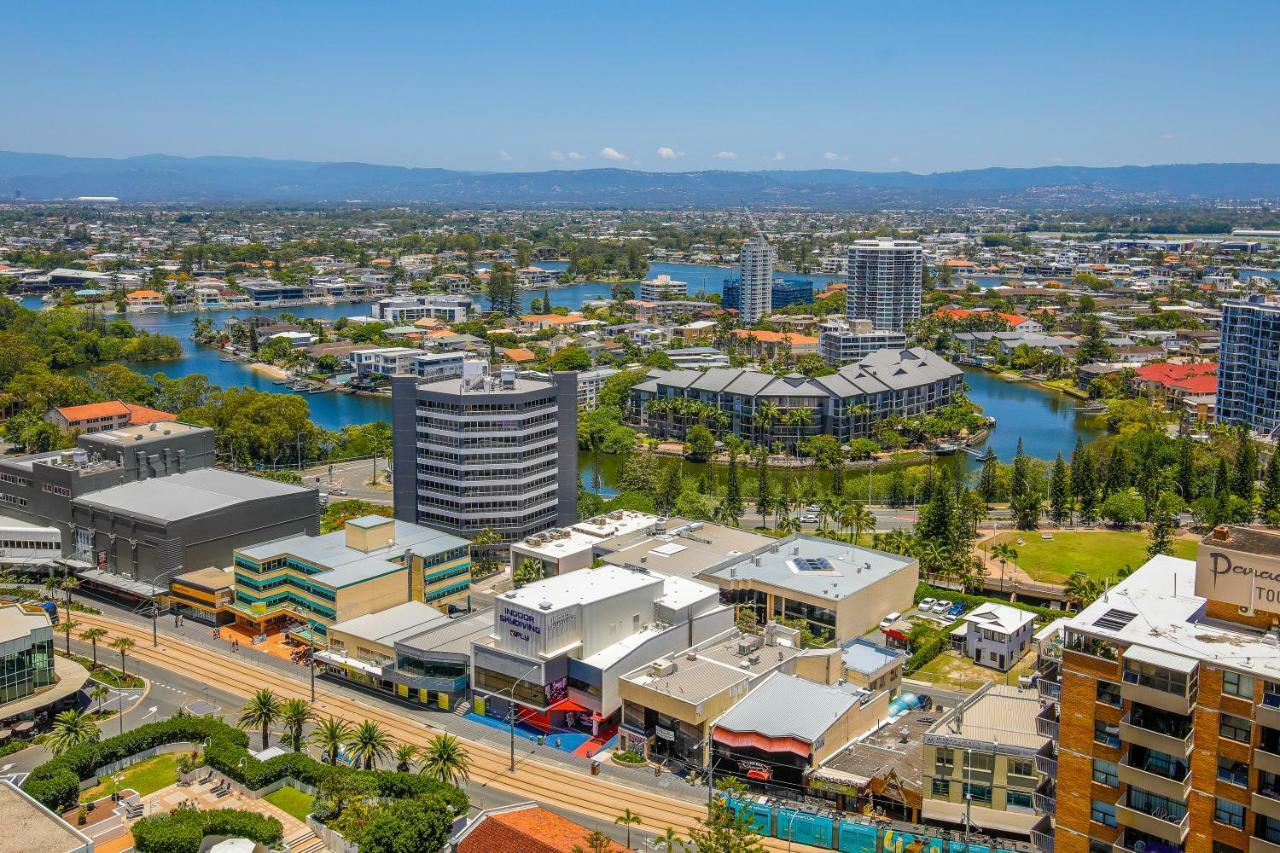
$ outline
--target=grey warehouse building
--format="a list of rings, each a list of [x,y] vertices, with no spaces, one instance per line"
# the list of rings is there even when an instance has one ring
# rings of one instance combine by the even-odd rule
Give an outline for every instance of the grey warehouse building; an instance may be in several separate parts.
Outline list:
[[[489,527],[509,543],[554,526],[567,526],[577,521],[577,385],[575,372],[555,373],[551,382],[518,376],[510,366],[493,376],[483,362],[471,362],[462,378],[423,382],[409,375],[392,378],[393,474],[395,512],[397,519],[444,530],[469,539]]]
[[[318,499],[314,490],[212,468],[215,459],[213,430],[172,421],[79,436],[76,449],[0,459],[0,514],[60,531],[63,560],[85,582],[134,597],[149,597],[162,593],[173,576],[183,571],[230,564],[233,549],[296,533],[315,533],[318,528]]]

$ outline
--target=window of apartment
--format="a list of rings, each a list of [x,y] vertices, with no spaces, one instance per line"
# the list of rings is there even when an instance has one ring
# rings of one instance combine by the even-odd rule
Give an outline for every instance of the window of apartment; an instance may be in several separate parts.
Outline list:
[[[1096,840],[1091,838],[1089,841],[1089,853],[1111,853],[1113,847],[1113,843]]]
[[[1217,763],[1217,779],[1243,787],[1248,785],[1248,765],[1239,761],[1219,755]]]
[[[1243,805],[1218,797],[1215,802],[1214,820],[1235,828],[1243,828],[1245,807]]]
[[[937,748],[935,751],[935,764],[939,771],[944,769],[949,772],[955,765],[954,749],[950,748]]]
[[[1223,693],[1249,699],[1253,699],[1254,693],[1255,679],[1251,676],[1228,670],[1224,670],[1223,675]]]
[[[1214,841],[1212,844],[1212,853],[1243,853],[1243,851],[1237,848],[1219,841]]]
[[[1007,771],[1008,775],[1027,777],[1034,777],[1034,764],[1032,760],[1019,758],[1012,758],[1008,760]]]
[[[1094,728],[1094,741],[1108,746],[1117,747],[1120,745],[1118,733],[1118,727],[1103,720],[1095,719]]]
[[[1220,718],[1219,733],[1221,737],[1244,743],[1249,743],[1251,739],[1251,724],[1249,720],[1229,714],[1222,714]]]
[[[1112,827],[1116,827],[1115,811],[1115,807],[1113,803],[1108,803],[1096,800],[1091,800],[1091,820],[1105,826]]]
[[[932,781],[931,788],[933,797],[945,798],[949,798],[950,794],[950,779],[934,777]]]
[[[992,801],[992,789],[990,785],[974,784],[965,783],[964,790],[966,798],[970,798],[973,803],[984,805],[990,805]]]
[[[1116,763],[1099,759],[1093,759],[1093,780],[1098,783],[1113,787],[1118,786],[1118,767]]]
[[[1102,680],[1098,680],[1097,685],[1097,701],[1115,707],[1120,707],[1122,703],[1122,699],[1120,691],[1120,685],[1112,682]]]
[[[1032,808],[1032,797],[1030,792],[1013,790],[1006,791],[1006,801],[1007,807],[1016,808]]]
[[[966,753],[965,762],[965,767],[972,770],[989,772],[993,770],[994,764],[994,755],[990,753],[970,751]]]

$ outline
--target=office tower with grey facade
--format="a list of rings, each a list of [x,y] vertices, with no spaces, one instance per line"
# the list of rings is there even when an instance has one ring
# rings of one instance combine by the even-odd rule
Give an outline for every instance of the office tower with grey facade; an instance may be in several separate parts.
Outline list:
[[[494,375],[485,363],[467,362],[462,378],[425,382],[413,376],[393,377],[393,481],[396,518],[472,538],[489,527],[508,543],[545,529],[572,524],[577,520],[577,385],[575,372],[555,373],[551,382],[519,376],[511,366]]]
[[[740,274],[739,321],[748,327],[772,312],[772,298],[774,251],[763,236],[756,236],[743,245],[740,255]]]
[[[856,241],[848,251],[848,286],[846,298],[846,315],[853,319],[870,321],[873,329],[904,332],[909,324],[920,316],[923,266],[922,248],[918,242],[905,240],[874,239]]]

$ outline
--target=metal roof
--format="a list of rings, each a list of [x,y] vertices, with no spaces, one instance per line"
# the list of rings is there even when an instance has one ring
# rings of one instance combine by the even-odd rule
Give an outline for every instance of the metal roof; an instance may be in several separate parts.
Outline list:
[[[838,720],[869,693],[851,685],[824,685],[780,672],[771,674],[740,702],[717,720],[716,727],[736,732],[754,732],[773,738],[791,737],[813,744]]]

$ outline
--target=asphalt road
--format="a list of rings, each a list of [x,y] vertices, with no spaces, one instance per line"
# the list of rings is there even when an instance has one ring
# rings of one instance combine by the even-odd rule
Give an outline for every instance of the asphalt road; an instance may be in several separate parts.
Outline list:
[[[330,500],[357,499],[388,504],[392,503],[392,496],[389,488],[374,488],[368,485],[372,475],[374,462],[368,459],[315,466],[304,470],[302,476],[304,485],[318,487],[321,492],[330,494]],[[387,460],[379,459],[377,463],[379,483],[385,483],[388,473]],[[342,490],[346,495],[332,494],[334,489]]]

